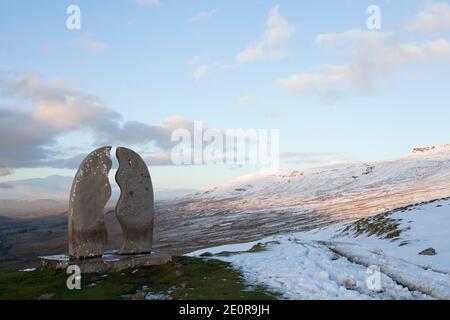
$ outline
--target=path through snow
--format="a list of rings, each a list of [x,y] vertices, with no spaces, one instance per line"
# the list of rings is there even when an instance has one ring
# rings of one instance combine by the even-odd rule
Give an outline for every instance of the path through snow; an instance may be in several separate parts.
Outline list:
[[[241,269],[249,283],[263,284],[275,291],[280,292],[285,299],[450,299],[450,243],[449,239],[450,221],[450,199],[446,199],[404,208],[352,223],[337,224],[316,230],[266,238],[257,242],[211,248],[195,252],[191,255],[199,255],[209,251],[216,258],[231,262],[235,267]],[[433,256],[426,256],[417,254],[430,246],[438,253]],[[266,249],[262,251],[249,250],[258,243]],[[394,236],[388,237],[394,231]],[[220,252],[229,252],[224,255]]]
[[[292,238],[274,240],[279,242],[269,245],[265,251],[253,253],[244,253],[234,254],[227,257],[218,257],[222,260],[231,262],[241,270],[250,283],[256,283],[265,285],[273,290],[282,293],[283,299],[297,299],[301,300],[308,299],[428,299],[432,297],[418,291],[410,290],[396,282],[384,272],[380,273],[381,290],[375,290],[368,282],[375,274],[363,264],[351,262],[343,255],[337,254],[321,243],[314,241],[305,242]],[[243,250],[243,245],[237,247],[231,246],[223,246],[221,251],[230,251]],[[205,252],[211,252],[211,250],[203,250],[193,254],[199,255]],[[248,244],[249,248],[256,243]]]

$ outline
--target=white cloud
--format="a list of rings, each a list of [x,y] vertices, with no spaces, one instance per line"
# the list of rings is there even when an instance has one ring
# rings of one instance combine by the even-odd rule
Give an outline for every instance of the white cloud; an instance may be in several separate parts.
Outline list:
[[[286,78],[276,80],[279,86],[291,92],[308,93],[317,93],[326,97],[333,96],[340,92],[355,89],[362,91],[369,91],[378,80],[386,78],[393,74],[399,67],[407,64],[425,62],[437,58],[450,58],[450,42],[443,39],[431,41],[407,42],[400,42],[393,38],[391,34],[354,30],[346,31],[348,32],[324,34],[317,36],[315,43],[319,45],[325,45],[333,47],[340,46],[348,47],[351,59],[349,63],[337,65],[322,65],[316,66],[314,71],[294,74]]]
[[[257,60],[262,59],[264,55],[264,47],[262,43],[258,42],[259,43],[255,43],[251,44],[244,50],[237,55],[237,58],[238,62],[243,63],[249,62]]]
[[[279,13],[279,6],[275,6],[270,10],[268,18],[266,22],[266,28],[262,37],[258,40],[250,44],[241,52],[237,54],[237,58],[238,62],[243,63],[259,60],[268,59],[277,59],[286,56],[287,52],[287,47],[295,31],[295,27],[288,23]]]
[[[238,100],[240,104],[248,104],[250,102],[251,98],[250,96],[240,96]]]
[[[86,50],[93,52],[100,52],[105,50],[109,47],[106,43],[95,39],[90,36],[86,35],[82,35],[74,40],[69,44],[72,47],[78,48]]]
[[[74,129],[78,125],[98,116],[103,116],[105,109],[99,106],[79,104],[78,98],[74,96],[68,96],[63,104],[48,101],[39,103],[33,113],[34,118],[55,127],[56,129],[67,130]]]
[[[142,6],[159,6],[161,4],[160,1],[161,0],[134,0],[135,3]]]
[[[349,44],[352,46],[359,45],[362,43],[370,44],[373,43],[378,43],[392,36],[391,33],[382,32],[378,32],[368,31],[356,29],[352,29],[344,32],[338,33],[330,33],[320,34],[316,37],[314,42],[316,46],[337,47],[344,46]]]
[[[217,9],[210,9],[212,10],[203,11],[197,14],[190,19],[190,22],[195,22],[212,18],[218,11]]]
[[[61,154],[66,155],[58,147],[60,138],[81,130],[91,136],[91,145],[83,145],[83,148],[105,145],[117,145],[144,146],[165,151],[170,150],[176,143],[171,140],[171,134],[176,129],[182,128],[192,132],[194,126],[193,123],[180,117],[172,117],[161,123],[154,124],[138,121],[124,121],[121,115],[108,108],[99,98],[91,94],[83,92],[61,80],[46,84],[38,75],[26,75],[17,77],[0,77],[0,98],[17,98],[29,103],[30,107],[24,108],[0,107],[0,137],[9,137],[0,141],[0,173],[5,175],[8,171],[4,168],[31,168],[38,167],[71,168],[77,167],[82,158],[78,153],[68,158],[61,158]]]
[[[197,81],[198,81],[204,78],[208,75],[210,68],[207,64],[200,64],[195,70],[193,74],[194,79]]]
[[[225,70],[230,68],[232,66],[220,62],[216,62],[211,64],[205,63],[199,64],[194,71],[193,74],[195,81],[200,81],[207,77],[211,75]]]
[[[34,119],[51,127],[56,130],[67,131],[77,128],[81,125],[97,119],[106,115],[114,117],[112,113],[107,108],[99,98],[90,94],[82,92],[65,81],[60,79],[56,80],[49,84],[43,83],[41,78],[34,74],[27,74],[17,78],[9,88],[10,93],[32,99],[35,103],[35,107],[31,115]]]
[[[197,56],[192,57],[188,62],[189,65],[194,66],[200,64],[202,61],[202,57],[197,55]]]
[[[347,65],[338,66],[324,65],[319,67],[319,71],[315,73],[303,73],[295,74],[283,79],[278,79],[277,82],[280,86],[289,91],[294,92],[302,92],[325,91],[329,91],[331,87],[339,82],[348,80],[349,71],[350,71]]]
[[[427,1],[426,8],[416,16],[413,20],[406,24],[405,29],[407,30],[427,32],[432,32],[445,31],[450,30],[450,6],[448,3],[442,2]]]

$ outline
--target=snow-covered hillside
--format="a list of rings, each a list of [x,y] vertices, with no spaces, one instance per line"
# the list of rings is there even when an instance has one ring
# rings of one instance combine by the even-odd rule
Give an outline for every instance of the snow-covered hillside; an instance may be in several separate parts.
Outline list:
[[[407,207],[348,223],[340,223],[316,230],[266,238],[257,242],[211,248],[191,253],[197,256],[209,256],[231,262],[237,268],[241,269],[249,282],[266,285],[273,290],[280,292],[285,299],[450,299],[450,200],[446,199]]]
[[[201,207],[202,210],[220,208],[234,210],[271,210],[275,208],[288,210],[292,212],[301,212],[310,211],[330,217],[335,220],[366,216],[406,205],[450,196],[450,145],[435,146],[415,149],[410,155],[399,159],[369,163],[345,163],[311,169],[272,173],[262,173],[241,177],[223,186],[214,188],[191,196],[191,198],[202,201],[192,204],[190,209],[194,210]]]
[[[369,163],[345,163],[312,169],[264,174],[256,174],[240,178],[225,185],[169,202],[157,208],[159,213],[156,218],[156,241],[162,249],[171,250],[176,247],[179,253],[191,252],[197,249],[231,243],[248,242],[274,235],[315,229],[339,222],[354,220],[412,204],[450,197],[450,144],[416,149],[411,154],[399,159]]]

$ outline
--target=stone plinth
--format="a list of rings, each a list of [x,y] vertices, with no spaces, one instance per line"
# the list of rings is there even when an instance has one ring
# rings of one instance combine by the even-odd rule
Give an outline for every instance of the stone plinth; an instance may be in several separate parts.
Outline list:
[[[150,254],[132,255],[117,255],[116,252],[106,253],[101,257],[87,259],[75,260],[66,255],[60,255],[39,257],[39,269],[49,270],[50,269],[67,269],[68,266],[72,265],[76,265],[80,267],[82,273],[98,273],[117,272],[124,269],[150,266],[155,265],[160,265],[172,261],[172,257],[164,253],[155,251]]]

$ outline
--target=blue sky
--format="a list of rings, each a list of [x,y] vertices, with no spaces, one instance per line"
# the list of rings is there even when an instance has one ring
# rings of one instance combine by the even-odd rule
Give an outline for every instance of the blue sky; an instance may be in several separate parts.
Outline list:
[[[153,152],[167,152],[157,137],[140,140],[136,137],[123,139],[117,132],[127,122],[157,126],[156,133],[167,132],[160,128],[175,128],[177,124],[199,120],[212,127],[224,129],[233,128],[280,129],[280,152],[296,156],[282,158],[282,168],[315,166],[341,160],[375,160],[403,156],[416,146],[450,142],[449,118],[450,38],[450,7],[447,1],[398,0],[394,1],[213,1],[199,0],[173,1],[169,0],[75,1],[3,1],[0,11],[0,122],[3,126],[0,159],[0,182],[49,176],[53,174],[74,175],[74,164],[62,165],[59,160],[79,156],[99,146],[100,137],[115,145],[125,144],[151,157]],[[257,166],[154,166],[148,160],[156,188],[199,188],[223,182],[233,177],[258,170]],[[73,3],[81,8],[81,30],[68,30],[66,8]],[[366,8],[373,3],[381,8],[381,30],[368,30]],[[45,166],[53,158],[58,159],[58,164]],[[65,100],[73,94],[75,103]],[[18,152],[13,145],[22,145]],[[118,134],[112,139],[108,133]]]

